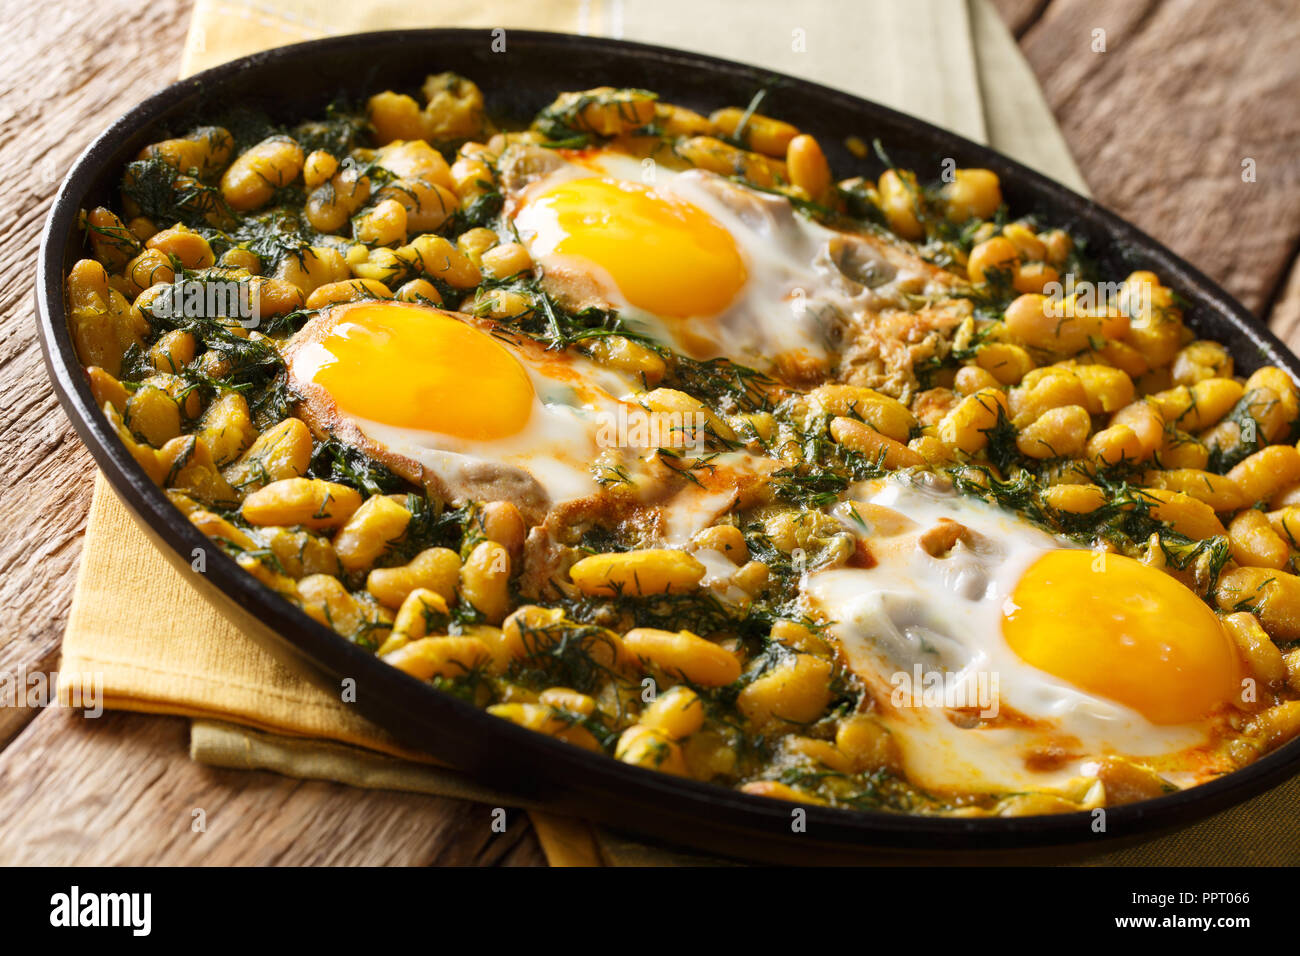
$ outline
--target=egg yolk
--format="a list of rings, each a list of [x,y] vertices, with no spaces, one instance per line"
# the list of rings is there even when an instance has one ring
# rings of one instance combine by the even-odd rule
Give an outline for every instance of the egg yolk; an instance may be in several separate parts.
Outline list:
[[[1129,706],[1156,724],[1193,723],[1240,692],[1240,662],[1234,646],[1211,609],[1173,577],[1125,556],[1080,550],[1058,550],[1041,556],[1020,579],[1004,612],[1003,635],[1013,650],[1026,662],[1081,689]]]
[[[294,361],[295,373],[323,387],[346,414],[397,427],[435,432],[468,440],[489,441],[515,435],[525,427],[533,410],[535,391],[530,377],[517,358],[497,340],[470,325],[429,308],[393,302],[375,302],[336,307],[329,330],[310,349],[307,362]]]
[[[641,184],[603,178],[590,178],[566,182],[547,190],[529,206],[542,222],[537,236],[551,251],[588,260],[605,270],[629,304],[662,317],[685,318],[716,315],[728,306],[746,281],[745,264],[730,233],[699,207]]]

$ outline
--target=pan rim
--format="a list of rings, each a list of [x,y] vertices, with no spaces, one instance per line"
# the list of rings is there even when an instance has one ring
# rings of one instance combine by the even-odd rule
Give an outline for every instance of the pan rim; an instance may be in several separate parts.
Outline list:
[[[160,123],[180,105],[250,71],[357,47],[483,40],[488,30],[432,28],[342,35],[280,47],[231,61],[164,87],[116,119],[85,148],[62,181],[42,231],[36,282],[38,332],[46,365],[58,399],[120,500],[174,561],[210,544],[172,505],[121,444],[94,402],[72,345],[63,295],[63,263],[85,193],[104,170],[102,163],[133,137]],[[386,694],[384,705],[361,705],[362,713],[382,724],[396,714],[414,715],[422,736],[434,731],[432,715],[447,714],[483,745],[512,754],[526,748],[562,774],[582,775],[541,788],[559,801],[635,788],[647,809],[666,801],[686,801],[677,811],[707,811],[707,823],[745,833],[789,838],[790,804],[626,765],[513,725],[393,669],[316,622],[251,577],[220,551],[212,548],[204,578],[230,601],[252,611],[306,662],[332,676],[347,675],[356,679],[359,699]],[[865,848],[899,848],[923,841],[949,851],[1087,844],[1100,850],[1115,840],[1191,822],[1246,799],[1283,781],[1300,769],[1299,739],[1222,778],[1154,799],[1106,809],[1107,832],[1092,835],[1090,813],[1027,817],[965,819],[806,806],[808,829],[829,844]],[[835,101],[866,116],[886,116],[927,136],[960,144],[965,154],[987,155],[1067,216],[1096,218],[1160,266],[1171,265],[1202,302],[1218,310],[1266,358],[1296,375],[1300,363],[1264,325],[1197,269],[1118,216],[1002,154],[910,116],[833,88],[712,56],[630,41],[511,29],[511,44],[556,49],[588,48],[619,55],[664,60],[682,67],[742,75],[760,74]]]

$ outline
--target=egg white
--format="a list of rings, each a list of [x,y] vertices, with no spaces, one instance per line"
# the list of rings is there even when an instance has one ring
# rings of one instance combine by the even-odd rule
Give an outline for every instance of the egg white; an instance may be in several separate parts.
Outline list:
[[[614,485],[622,494],[659,511],[660,542],[667,546],[684,546],[695,533],[715,523],[736,501],[734,482],[681,482],[653,463],[659,447],[672,433],[637,433],[627,425],[651,414],[638,403],[642,384],[634,376],[603,366],[578,353],[551,351],[527,340],[502,341],[502,345],[521,364],[535,392],[526,423],[517,433],[495,440],[471,439],[435,430],[397,426],[346,411],[321,388],[303,388],[307,402],[333,404],[314,416],[318,421],[343,422],[355,429],[363,441],[388,456],[408,460],[441,477],[449,488],[470,487],[499,466],[515,469],[531,478],[546,496],[548,508],[601,494],[615,473]],[[335,359],[306,327],[303,340],[294,345],[288,360],[291,380],[299,384],[312,382],[318,370]],[[778,467],[770,460],[736,450],[708,453],[708,469],[740,480]],[[675,468],[687,468],[691,462],[675,459]]]
[[[356,426],[366,439],[444,476],[453,476],[490,462],[520,468],[537,481],[554,505],[598,493],[602,489],[598,479],[601,456],[611,449],[603,443],[604,423],[618,421],[619,415],[642,413],[632,400],[637,385],[632,378],[572,353],[549,352],[529,346],[518,347],[502,342],[527,374],[535,394],[525,426],[514,434],[494,440],[470,439],[444,432],[391,425],[340,410],[340,415]],[[317,342],[303,344],[293,355],[292,375],[299,380],[310,380],[318,367],[333,360],[329,352]]]
[[[1109,753],[1135,757],[1169,755],[1206,743],[1205,726],[1156,726],[1135,710],[1083,690],[1024,662],[1002,638],[1001,617],[1021,576],[1038,557],[1053,549],[1078,546],[1050,535],[993,506],[898,477],[858,485],[848,497],[889,508],[910,518],[920,531],[948,518],[974,531],[974,547],[962,540],[945,556],[934,558],[904,534],[895,549],[876,538],[847,501],[833,509],[848,530],[868,536],[878,564],[870,568],[842,568],[806,574],[802,591],[827,619],[851,669],[862,678],[876,700],[880,718],[897,741],[909,780],[928,790],[952,792],[1001,792],[1060,788],[1088,772],[1097,757]],[[1024,716],[1028,721],[953,721],[947,708],[911,695],[920,674],[938,673],[959,703],[986,701],[992,689],[996,711]],[[1040,761],[1032,759],[1057,747],[1076,755],[1076,759]]]
[[[628,326],[696,359],[725,358],[769,372],[779,356],[801,356],[804,361],[831,368],[846,315],[880,307],[884,301],[876,292],[845,274],[839,265],[846,236],[797,214],[787,198],[750,189],[701,169],[676,170],[653,165],[653,180],[647,182],[645,161],[614,152],[604,151],[584,156],[581,163],[567,162],[512,198],[514,228],[543,272],[560,270],[589,277]],[[608,273],[595,263],[555,251],[562,237],[553,211],[531,201],[559,183],[595,176],[645,184],[700,208],[731,235],[746,266],[747,279],[734,300],[721,314],[682,320],[657,316],[628,302]],[[883,278],[893,277],[896,268],[881,259],[874,266]],[[872,269],[871,263],[855,263],[857,279]],[[855,245],[858,260],[871,252]]]

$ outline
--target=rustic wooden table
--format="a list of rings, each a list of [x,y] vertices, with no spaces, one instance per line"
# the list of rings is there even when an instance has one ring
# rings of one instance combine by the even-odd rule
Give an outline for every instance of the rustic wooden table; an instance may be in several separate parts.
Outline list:
[[[1243,9],[1210,0],[995,0],[1033,66],[1095,197],[1175,249],[1228,288],[1294,346],[1300,346],[1300,79],[1293,50],[1300,44],[1300,6],[1293,0],[1268,0]],[[486,808],[458,801],[292,780],[272,774],[213,770],[188,760],[186,720],[118,713],[91,722],[60,709],[0,708],[0,863],[168,864],[542,864],[545,858],[524,814],[517,814],[503,834],[492,834]],[[109,120],[177,74],[189,12],[189,0],[148,4],[119,0],[82,4],[0,0],[6,36],[0,74],[0,429],[6,474],[0,510],[0,674],[54,670],[68,610],[91,491],[93,466],[48,388],[33,330],[32,278],[39,231],[60,177],[80,150]],[[192,810],[205,810],[206,832],[192,833]],[[1091,52],[1096,29],[1106,30],[1106,53]],[[1255,182],[1242,181],[1245,160],[1254,160]]]

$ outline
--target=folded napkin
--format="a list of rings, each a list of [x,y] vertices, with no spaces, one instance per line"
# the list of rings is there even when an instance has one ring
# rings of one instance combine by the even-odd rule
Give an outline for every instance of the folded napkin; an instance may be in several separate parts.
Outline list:
[[[365,4],[333,0],[196,0],[182,67],[184,76],[253,52],[321,36],[407,27],[510,27],[607,36],[669,46],[729,58],[816,81],[888,105],[987,144],[1081,192],[1087,191],[1029,66],[988,0],[875,0],[865,3],[821,1],[794,5],[786,0],[747,0],[744,4],[711,0],[531,0],[527,4],[502,0],[374,0]]]
[[[623,37],[730,57],[835,86],[892,106],[985,142],[1081,192],[1083,183],[1030,70],[987,0],[882,0],[869,4],[790,4],[785,0],[749,0],[743,6],[687,0],[537,0],[525,5],[493,0],[382,0],[361,5],[332,0],[197,0],[182,64],[185,75],[266,48],[325,35],[404,27],[448,26],[529,28]],[[107,707],[192,716],[191,756],[206,763],[377,788],[433,793],[503,806],[520,803],[400,745],[338,700],[278,663],[204,600],[154,548],[100,476],[97,480],[61,663],[64,673],[100,673]],[[1174,836],[1102,857],[1104,863],[1293,862],[1300,839],[1300,782],[1292,784]],[[551,865],[664,865],[723,862],[638,843],[585,823],[530,808],[533,823]]]

